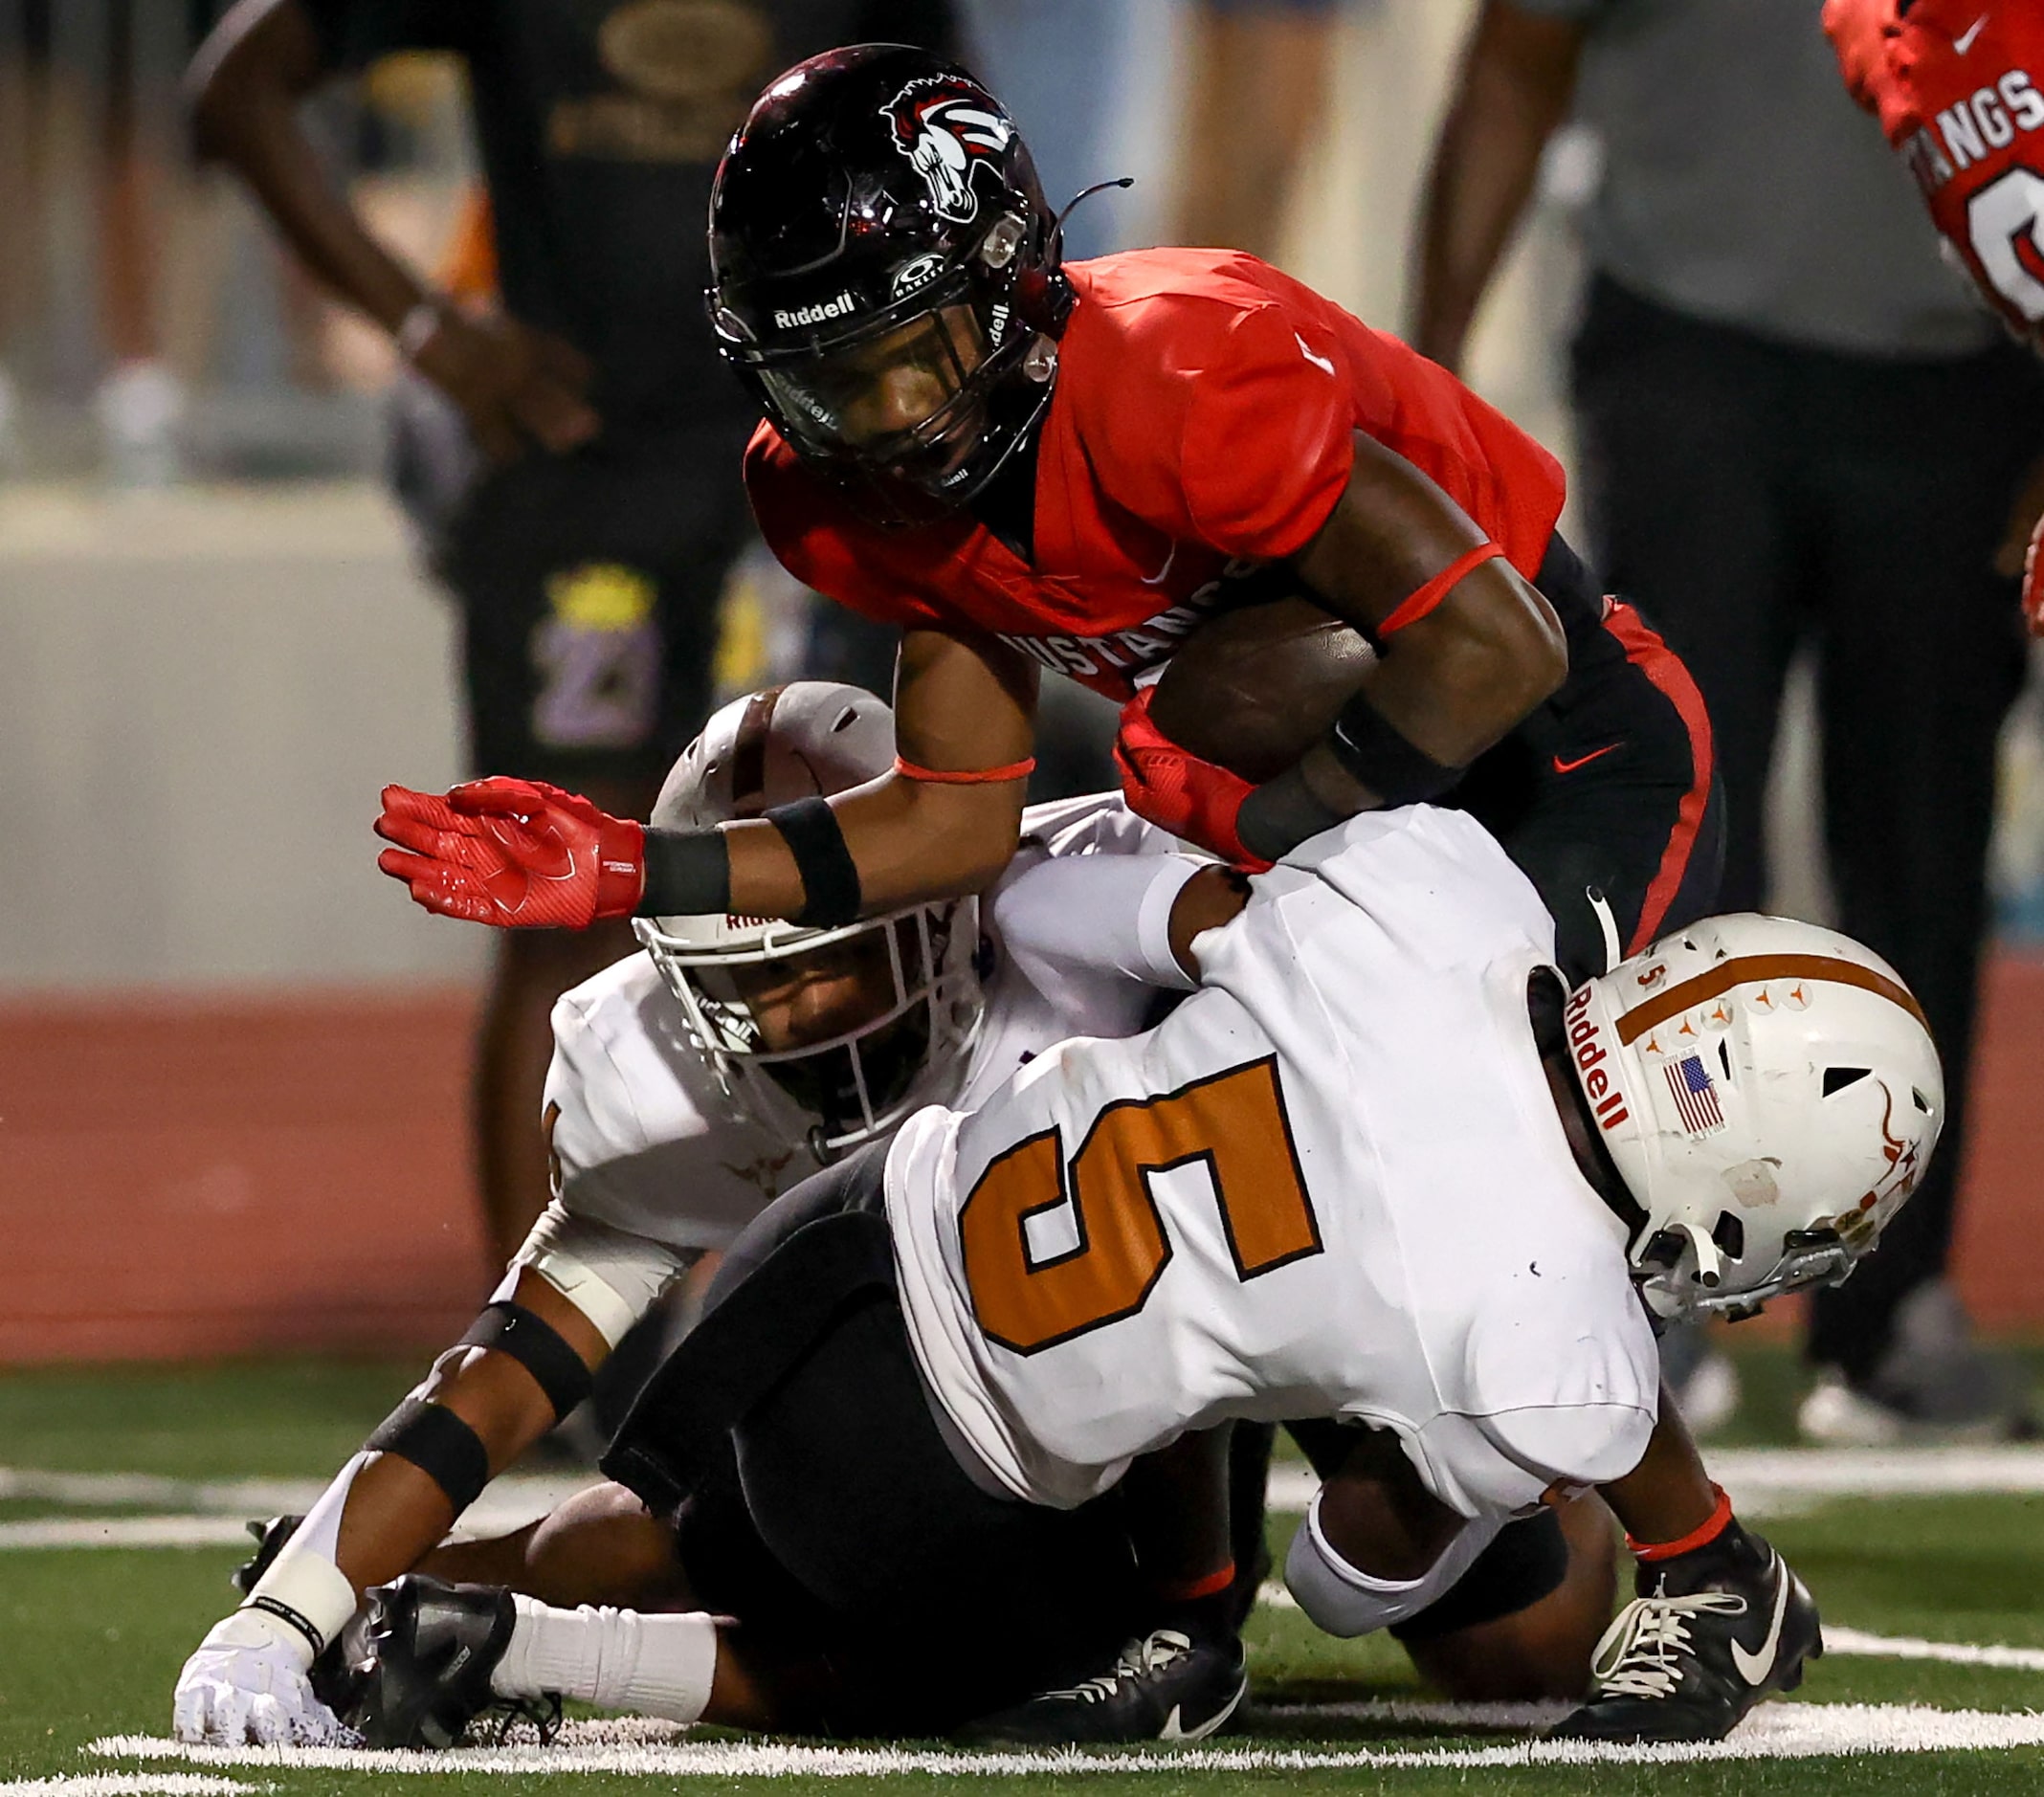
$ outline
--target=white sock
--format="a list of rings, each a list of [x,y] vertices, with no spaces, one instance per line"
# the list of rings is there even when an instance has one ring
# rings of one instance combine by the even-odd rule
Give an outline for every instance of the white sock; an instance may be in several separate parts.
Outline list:
[[[717,1653],[715,1620],[706,1612],[664,1614],[586,1606],[569,1611],[516,1595],[516,1622],[506,1651],[492,1675],[492,1687],[500,1697],[526,1697],[553,1693],[610,1708],[690,1723],[700,1719],[709,1700]]]

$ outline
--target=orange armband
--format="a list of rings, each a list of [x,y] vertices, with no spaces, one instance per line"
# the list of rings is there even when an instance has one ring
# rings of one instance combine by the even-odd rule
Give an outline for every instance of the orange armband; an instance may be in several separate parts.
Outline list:
[[[905,778],[933,784],[955,785],[997,784],[1027,778],[1036,765],[1034,756],[996,767],[974,770],[935,770],[908,762],[897,754],[893,771]]]

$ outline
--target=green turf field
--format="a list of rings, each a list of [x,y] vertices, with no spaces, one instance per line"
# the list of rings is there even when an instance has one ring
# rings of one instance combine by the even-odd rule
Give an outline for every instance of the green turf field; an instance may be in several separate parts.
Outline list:
[[[1237,1731],[1197,1750],[1161,1751],[1130,1769],[981,1760],[933,1747],[921,1761],[829,1750],[815,1756],[629,1725],[604,1734],[585,1723],[546,1755],[483,1757],[457,1773],[426,1757],[376,1767],[265,1763],[251,1750],[223,1764],[162,1754],[170,1689],[182,1658],[232,1598],[224,1579],[241,1552],[224,1542],[241,1481],[319,1478],[339,1463],[416,1373],[412,1365],[287,1364],[120,1373],[66,1371],[0,1377],[0,1797],[104,1791],[487,1793],[757,1788],[769,1771],[782,1790],[1044,1789],[1052,1777],[1092,1789],[1209,1794],[1249,1788],[1686,1793],[2033,1791],[2044,1779],[2044,1746],[1840,1752],[2019,1735],[2044,1741],[2044,1462],[2037,1450],[1938,1463],[1975,1489],[1952,1496],[1842,1497],[1795,1488],[1804,1461],[1740,1461],[1770,1485],[1763,1526],[1816,1592],[1838,1650],[1814,1668],[1794,1703],[1766,1706],[1733,1743],[1751,1757],[1686,1764],[1524,1764],[1526,1727],[1483,1729],[1410,1706],[1424,1700],[1395,1646],[1328,1641],[1284,1608],[1260,1608],[1251,1637],[1257,1706]],[[1729,1445],[1748,1450],[1785,1440],[1795,1379],[1786,1356],[1742,1356],[1751,1401]],[[197,1547],[30,1546],[38,1530],[76,1537],[79,1522],[154,1530],[179,1518],[214,1539]],[[1967,1662],[1965,1649],[2017,1649],[2003,1664]],[[1911,1460],[1901,1484],[1917,1489],[1932,1478]]]

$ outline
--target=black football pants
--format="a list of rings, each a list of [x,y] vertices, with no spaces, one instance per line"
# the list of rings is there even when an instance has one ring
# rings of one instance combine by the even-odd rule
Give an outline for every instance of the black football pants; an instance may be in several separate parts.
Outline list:
[[[1136,1582],[1118,1491],[1069,1512],[989,1495],[968,1477],[939,1430],[905,1332],[880,1196],[886,1144],[877,1143],[809,1178],[764,1210],[732,1246],[709,1292],[705,1317],[653,1377],[604,1459],[603,1470],[676,1522],[679,1558],[702,1605],[737,1615],[749,1633],[825,1659],[832,1671],[826,1724],[835,1735],[930,1736],[1103,1667],[1132,1630]]]
[[[1574,347],[1574,392],[1596,560],[1614,590],[1636,596],[1692,672],[1708,704],[1726,801],[1726,857],[1720,910],[1759,909],[1764,899],[1763,803],[1786,674],[1799,648],[1814,650],[1823,741],[1824,831],[1840,927],[1896,965],[1924,1007],[1944,1062],[1948,1109],[1943,1145],[1924,1183],[1848,1285],[1816,1296],[1809,1356],[1861,1377],[1882,1354],[1899,1299],[1946,1264],[1962,1153],[1981,946],[1988,925],[1985,878],[2000,725],[2022,681],[2025,654],[2015,588],[1989,566],[2020,477],[2044,445],[2044,374],[2013,346],[1944,363],[1887,362],[1785,346],[1670,311],[1598,278]]]

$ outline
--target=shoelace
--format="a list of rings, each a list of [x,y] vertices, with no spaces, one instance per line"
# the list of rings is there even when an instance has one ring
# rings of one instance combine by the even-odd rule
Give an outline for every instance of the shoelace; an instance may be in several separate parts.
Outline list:
[[[1105,1701],[1117,1696],[1123,1678],[1134,1678],[1166,1669],[1192,1650],[1189,1637],[1175,1630],[1157,1630],[1147,1636],[1125,1643],[1110,1672],[1081,1681],[1076,1686],[1043,1693],[1035,1701],[1073,1700],[1087,1703]]]
[[[1658,1595],[1637,1598],[1625,1608],[1600,1639],[1592,1659],[1598,1698],[1632,1697],[1660,1699],[1670,1697],[1680,1683],[1685,1659],[1693,1656],[1687,1623],[1690,1618],[1708,1613],[1744,1614],[1747,1601],[1736,1593],[1706,1591],[1683,1596]]]

